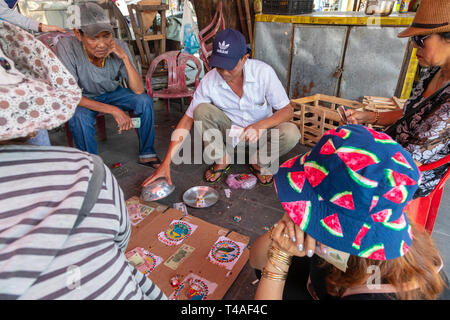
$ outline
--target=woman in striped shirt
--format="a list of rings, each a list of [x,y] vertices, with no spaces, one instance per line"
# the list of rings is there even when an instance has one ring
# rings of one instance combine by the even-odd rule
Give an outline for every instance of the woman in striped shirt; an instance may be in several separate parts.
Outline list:
[[[4,21],[0,21],[0,59],[7,62],[1,64],[2,77],[0,101],[0,299],[167,299],[163,292],[145,276],[128,263],[124,254],[130,236],[131,228],[122,190],[114,177],[99,157],[72,148],[32,146],[23,144],[37,129],[49,129],[59,126],[72,116],[76,106],[81,98],[81,92],[66,69],[47,48],[28,33]],[[16,39],[13,46],[10,39]]]

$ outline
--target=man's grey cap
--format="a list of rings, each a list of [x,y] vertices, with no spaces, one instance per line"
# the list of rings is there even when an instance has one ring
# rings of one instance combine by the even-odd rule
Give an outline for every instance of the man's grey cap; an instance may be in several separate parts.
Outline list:
[[[80,10],[76,10],[79,15],[79,28],[86,34],[90,37],[94,37],[101,32],[107,31],[113,34],[113,29],[108,16],[106,10],[101,7],[96,3],[92,2],[85,2],[76,4]]]

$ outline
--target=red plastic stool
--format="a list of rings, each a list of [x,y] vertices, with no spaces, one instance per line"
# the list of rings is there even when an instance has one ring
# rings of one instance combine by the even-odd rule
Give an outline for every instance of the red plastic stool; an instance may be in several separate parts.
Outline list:
[[[426,230],[431,236],[437,216],[444,186],[450,175],[450,166],[441,178],[438,184],[428,196],[415,199],[408,204],[406,210],[410,219],[411,219],[415,222],[416,226],[419,230]],[[418,168],[421,172],[435,169],[450,162],[450,155],[447,156],[433,163],[423,165]]]

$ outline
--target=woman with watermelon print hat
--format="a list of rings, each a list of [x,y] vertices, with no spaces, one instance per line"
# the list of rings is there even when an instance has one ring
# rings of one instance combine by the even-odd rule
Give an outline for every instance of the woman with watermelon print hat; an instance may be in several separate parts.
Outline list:
[[[442,269],[443,263],[436,247],[428,234],[419,232],[408,220],[404,209],[417,189],[420,174],[411,156],[396,142],[388,137],[381,139],[365,126],[351,124],[327,131],[310,152],[293,158],[283,164],[275,176],[275,187],[285,213],[281,220],[268,232],[257,239],[252,245],[249,261],[261,276],[255,299],[433,299],[445,297],[450,298],[450,294],[445,286],[448,281]]]
[[[450,120],[450,0],[422,0],[412,23],[410,27],[400,33],[398,37],[410,37],[417,51],[416,55],[421,66],[425,68],[417,85],[411,96],[405,104],[404,110],[387,112],[364,112],[350,110],[346,111],[346,115],[351,123],[368,124],[375,124],[383,126],[390,126],[384,131],[402,145],[412,156],[416,163],[427,164],[441,159],[449,154],[450,146],[449,132]],[[422,182],[413,198],[427,196],[436,186],[449,165],[447,164],[436,169],[425,172],[422,178]]]

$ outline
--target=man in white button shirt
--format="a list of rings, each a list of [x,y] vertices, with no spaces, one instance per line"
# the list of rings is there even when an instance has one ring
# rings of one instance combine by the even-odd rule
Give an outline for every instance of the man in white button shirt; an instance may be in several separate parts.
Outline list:
[[[205,173],[204,179],[211,183],[218,182],[228,170],[232,161],[229,152],[224,143],[228,136],[230,128],[237,126],[243,128],[240,140],[250,143],[258,143],[276,136],[271,129],[278,129],[279,139],[277,159],[282,155],[288,152],[297,144],[300,137],[300,133],[296,125],[289,122],[293,115],[293,108],[287,95],[273,68],[261,61],[249,59],[245,39],[241,33],[232,29],[225,29],[216,35],[213,42],[213,50],[209,62],[209,66],[216,67],[205,75],[195,92],[189,108],[176,127],[177,139],[173,136],[166,155],[160,167],[148,178],[142,183],[143,187],[160,177],[164,177],[172,184],[170,176],[170,163],[195,122],[201,124],[202,134],[210,130],[221,131],[223,139],[205,141],[205,148],[214,149],[214,155],[210,155],[215,162]],[[271,186],[274,172],[273,168],[269,169],[269,163],[263,163],[259,157],[251,160],[250,169],[257,177],[260,184]],[[271,143],[267,142],[266,146],[270,154]]]

